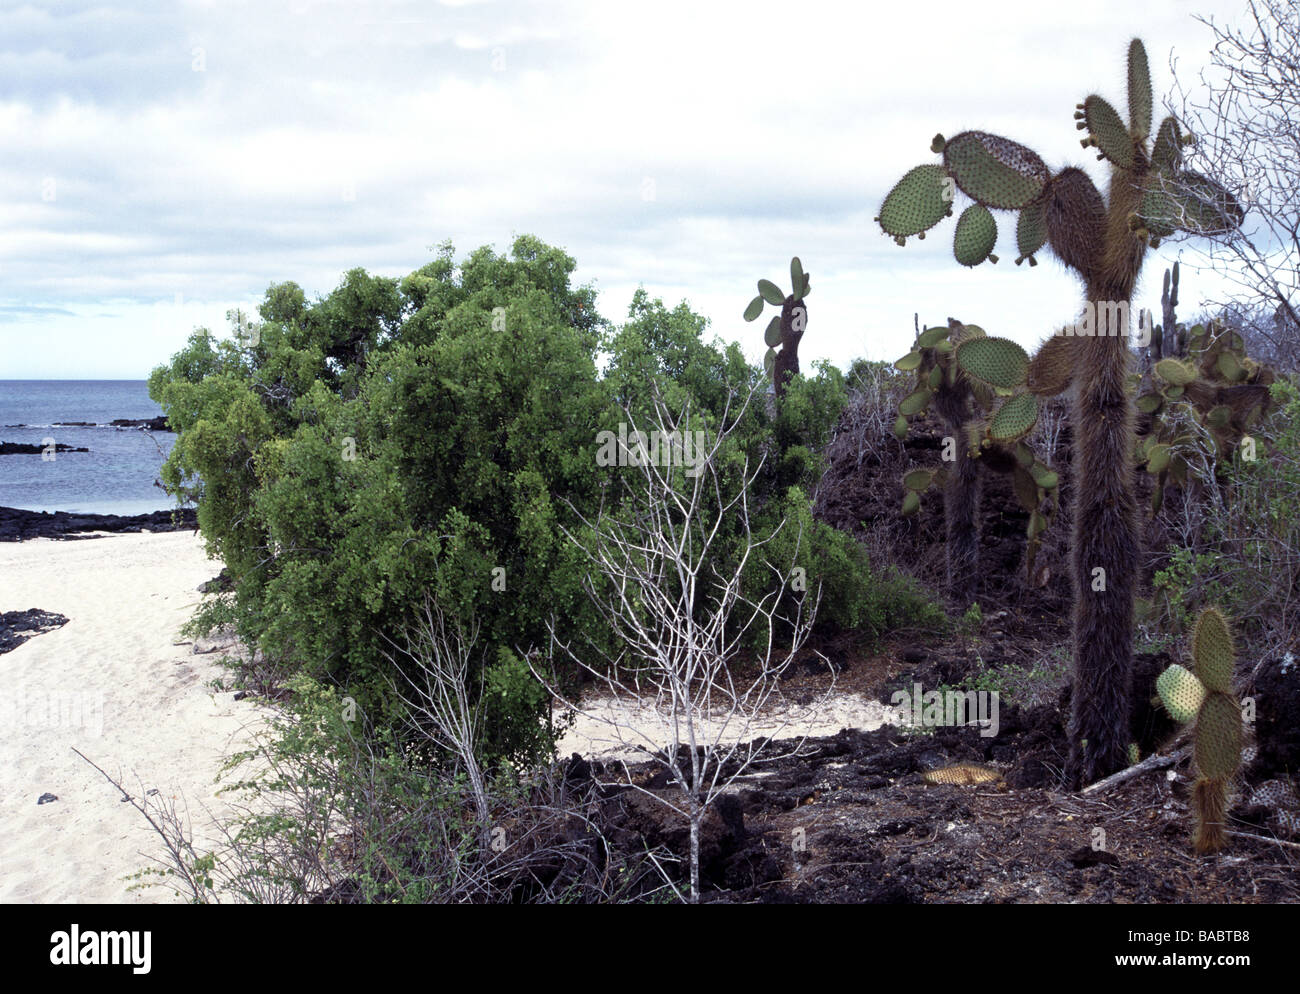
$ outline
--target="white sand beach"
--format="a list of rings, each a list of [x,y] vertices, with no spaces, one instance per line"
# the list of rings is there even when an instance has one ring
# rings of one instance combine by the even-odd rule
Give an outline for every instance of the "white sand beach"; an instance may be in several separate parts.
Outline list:
[[[137,903],[179,900],[162,885],[132,891],[127,877],[150,863],[145,854],[162,855],[160,839],[103,776],[71,751],[75,746],[136,793],[153,788],[187,802],[198,834],[210,823],[202,808],[223,809],[213,781],[224,755],[245,741],[240,728],[255,719],[256,709],[208,686],[221,672],[217,654],[196,655],[177,633],[202,597],[195,588],[218,573],[221,564],[206,558],[200,537],[185,531],[115,535],[66,541],[37,540],[0,544],[0,603],[5,611],[38,608],[63,614],[71,620],[60,629],[34,637],[0,658],[3,692],[0,719],[0,901]],[[57,794],[58,801],[37,805],[44,793]]]

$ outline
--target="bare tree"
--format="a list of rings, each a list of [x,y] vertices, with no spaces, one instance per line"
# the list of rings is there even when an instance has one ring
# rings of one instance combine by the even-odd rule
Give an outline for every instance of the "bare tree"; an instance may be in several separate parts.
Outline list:
[[[665,796],[626,782],[688,820],[690,836],[690,885],[686,900],[699,902],[700,829],[711,806],[760,756],[789,719],[756,738],[765,708],[779,691],[778,682],[808,638],[821,591],[787,598],[797,561],[785,564],[766,563],[773,580],[760,597],[745,591],[746,569],[787,523],[760,537],[751,522],[750,488],[759,471],[726,443],[753,398],[752,390],[733,419],[730,400],[715,431],[692,427],[689,406],[676,413],[655,393],[649,435],[640,432],[630,411],[621,503],[612,508],[603,503],[594,521],[579,516],[587,531],[581,537],[565,530],[595,568],[585,587],[612,632],[617,648],[608,652],[593,643],[577,648],[551,626],[552,654],[569,658],[593,677],[610,709],[586,709],[570,703],[552,686],[561,702],[610,727],[618,744],[646,749],[668,773],[676,790]],[[538,677],[551,683],[530,660]],[[780,616],[781,603],[794,606]]]
[[[1176,78],[1177,116],[1187,123],[1197,141],[1188,154],[1189,165],[1218,178],[1237,194],[1247,212],[1247,222],[1222,241],[1197,242],[1206,260],[1238,288],[1230,300],[1212,302],[1250,313],[1265,311],[1272,327],[1258,328],[1280,353],[1294,355],[1300,344],[1300,22],[1294,0],[1247,0],[1245,29],[1218,25],[1211,19],[1199,18],[1214,33],[1209,65],[1199,73],[1200,87],[1190,96],[1178,79],[1176,59],[1170,62]]]

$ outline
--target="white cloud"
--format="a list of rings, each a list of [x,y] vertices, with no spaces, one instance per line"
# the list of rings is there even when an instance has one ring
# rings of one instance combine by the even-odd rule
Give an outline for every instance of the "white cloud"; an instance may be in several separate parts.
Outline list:
[[[862,5],[827,2],[727,4],[512,3],[376,3],[77,5],[3,12],[0,107],[0,299],[17,309],[0,310],[0,376],[141,377],[183,343],[190,324],[137,336],[124,332],[159,300],[250,301],[274,281],[295,280],[311,293],[326,293],[354,265],[399,276],[429,260],[432,246],[450,237],[461,254],[527,231],[566,249],[601,290],[602,313],[619,321],[638,282],[671,305],[683,297],[758,358],[762,329],[739,320],[758,276],[778,277],[798,253],[814,278],[807,359],[896,358],[909,342],[914,310],[929,324],[957,315],[1028,343],[1074,313],[1080,289],[1056,264],[1014,268],[1007,220],[999,265],[968,273],[950,259],[951,223],[900,250],[871,221],[887,189],[908,167],[931,159],[932,134],[985,127],[1033,145],[1052,165],[1081,164],[1101,178],[1072,125],[1073,105],[1094,88],[1121,102],[1125,45],[1133,32],[1147,40],[1158,90],[1168,88],[1167,54],[1176,48],[1186,72],[1204,63],[1208,33],[1179,3],[1095,3],[1080,12],[1039,3]],[[1158,306],[1159,274],[1172,247],[1147,263]],[[1222,19],[1240,15],[1238,3],[1199,4]],[[1185,313],[1208,278],[1184,282]],[[210,321],[220,328],[226,304],[212,304]],[[23,346],[53,338],[60,346],[41,352]],[[51,177],[56,197],[41,199]]]

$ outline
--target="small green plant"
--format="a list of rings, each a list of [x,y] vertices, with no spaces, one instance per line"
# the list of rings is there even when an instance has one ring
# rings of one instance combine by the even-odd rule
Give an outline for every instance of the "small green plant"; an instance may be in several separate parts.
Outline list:
[[[1228,784],[1241,764],[1242,722],[1239,702],[1233,694],[1232,683],[1235,664],[1235,648],[1227,620],[1217,608],[1208,608],[1199,616],[1193,638],[1194,673],[1177,664],[1171,665],[1157,678],[1157,689],[1161,700],[1172,717],[1183,723],[1195,720],[1194,756],[1199,775],[1193,790],[1192,803],[1197,822],[1194,843],[1197,853],[1215,852],[1227,846],[1225,830]]]

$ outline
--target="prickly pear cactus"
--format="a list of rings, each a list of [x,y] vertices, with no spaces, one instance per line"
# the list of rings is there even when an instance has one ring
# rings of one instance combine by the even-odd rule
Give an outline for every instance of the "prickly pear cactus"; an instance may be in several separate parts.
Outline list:
[[[908,419],[922,415],[932,406],[946,424],[955,443],[950,460],[934,470],[913,470],[904,476],[903,514],[910,515],[920,510],[922,494],[935,484],[944,489],[944,508],[947,530],[948,582],[950,599],[958,606],[970,605],[978,572],[978,513],[980,468],[1012,474],[1017,500],[1028,514],[1026,569],[1031,573],[1043,535],[1059,507],[1059,477],[1024,441],[1037,420],[1038,404],[1034,394],[1025,390],[1031,359],[1016,342],[986,335],[982,328],[950,319],[948,327],[936,326],[920,332],[910,352],[895,363],[896,369],[916,374],[915,388],[900,404],[895,433],[901,439],[907,437]]]
[[[758,295],[751,300],[743,315],[745,321],[752,322],[761,315],[765,303],[781,308],[780,312],[771,319],[764,333],[764,339],[769,348],[764,358],[765,369],[772,378],[774,391],[778,399],[783,396],[789,377],[799,374],[797,348],[806,328],[807,310],[805,299],[810,291],[810,280],[798,257],[793,257],[790,266],[792,293],[786,296],[775,283],[765,279],[757,280]]]
[[[1225,826],[1227,810],[1228,786],[1241,764],[1243,734],[1240,704],[1232,692],[1235,651],[1228,621],[1220,611],[1209,607],[1198,618],[1193,638],[1194,674],[1180,665],[1171,665],[1157,678],[1157,691],[1166,708],[1175,719],[1183,723],[1194,721],[1193,750],[1199,776],[1193,789],[1192,804],[1197,821],[1194,843],[1197,853],[1216,852],[1226,846]]]

